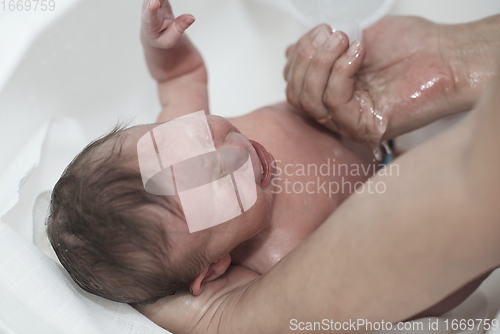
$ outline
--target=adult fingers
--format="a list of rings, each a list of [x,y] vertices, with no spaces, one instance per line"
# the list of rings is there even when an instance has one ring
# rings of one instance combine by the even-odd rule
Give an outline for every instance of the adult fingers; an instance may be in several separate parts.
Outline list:
[[[366,109],[371,99],[362,94],[363,88],[359,86],[355,95],[355,87],[361,85],[356,82],[355,76],[362,65],[366,54],[363,43],[359,41],[354,41],[344,54],[342,54],[333,65],[322,101],[330,113],[333,123],[337,123],[341,129],[340,133],[344,136],[359,141],[367,141],[364,139],[368,130],[367,127],[371,127],[367,122],[366,115],[366,111],[360,112],[360,108]]]
[[[355,82],[354,77],[360,68],[364,60],[366,52],[363,43],[355,40],[347,50],[334,64],[330,74],[327,88],[324,97],[324,102],[328,108],[334,109],[349,102],[353,96],[354,86]]]

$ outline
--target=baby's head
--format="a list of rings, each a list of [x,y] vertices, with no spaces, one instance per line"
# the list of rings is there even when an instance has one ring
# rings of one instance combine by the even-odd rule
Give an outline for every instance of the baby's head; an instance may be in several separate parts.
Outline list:
[[[244,149],[249,152],[257,182],[257,201],[250,210],[227,222],[195,233],[190,233],[178,195],[172,196],[153,195],[145,191],[140,172],[136,147],[139,139],[159,124],[146,125],[125,129],[117,129],[87,146],[69,165],[54,188],[47,228],[49,239],[60,261],[75,282],[86,291],[111,300],[130,303],[149,303],[179,291],[190,291],[196,295],[202,292],[204,284],[218,277],[225,272],[230,263],[229,252],[239,244],[253,237],[267,225],[271,217],[272,195],[269,189],[260,188],[262,173],[261,162],[252,144],[228,121],[219,117],[207,116],[216,149],[223,147]]]

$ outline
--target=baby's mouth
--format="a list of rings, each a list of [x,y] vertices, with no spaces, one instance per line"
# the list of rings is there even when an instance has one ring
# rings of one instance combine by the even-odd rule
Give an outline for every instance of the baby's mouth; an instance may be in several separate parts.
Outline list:
[[[274,159],[270,153],[260,144],[252,140],[249,141],[253,146],[259,158],[262,165],[263,170],[263,174],[261,180],[261,188],[265,188],[270,182],[272,178],[273,170],[273,165]]]

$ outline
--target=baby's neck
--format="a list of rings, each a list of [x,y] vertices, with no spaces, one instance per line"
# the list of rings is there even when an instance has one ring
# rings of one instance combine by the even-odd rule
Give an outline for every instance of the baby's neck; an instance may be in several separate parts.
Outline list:
[[[271,220],[269,225],[254,237],[240,244],[230,253],[232,258],[232,264],[243,266],[261,275],[267,272],[287,254],[302,241],[296,238],[292,238],[288,235],[284,235],[281,239],[276,235],[283,235],[283,233],[279,233]]]

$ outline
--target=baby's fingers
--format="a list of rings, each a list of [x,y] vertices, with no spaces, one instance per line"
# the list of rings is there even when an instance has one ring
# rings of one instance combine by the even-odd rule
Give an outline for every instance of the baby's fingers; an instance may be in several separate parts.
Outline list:
[[[150,35],[158,34],[160,32],[163,21],[160,11],[161,4],[159,0],[147,0],[144,1],[142,17],[142,21],[143,29]]]
[[[157,43],[162,47],[166,48],[170,48],[174,46],[178,41],[184,32],[195,20],[194,16],[187,14],[185,14],[178,17],[165,28],[167,29],[162,30],[161,34],[157,40]]]

